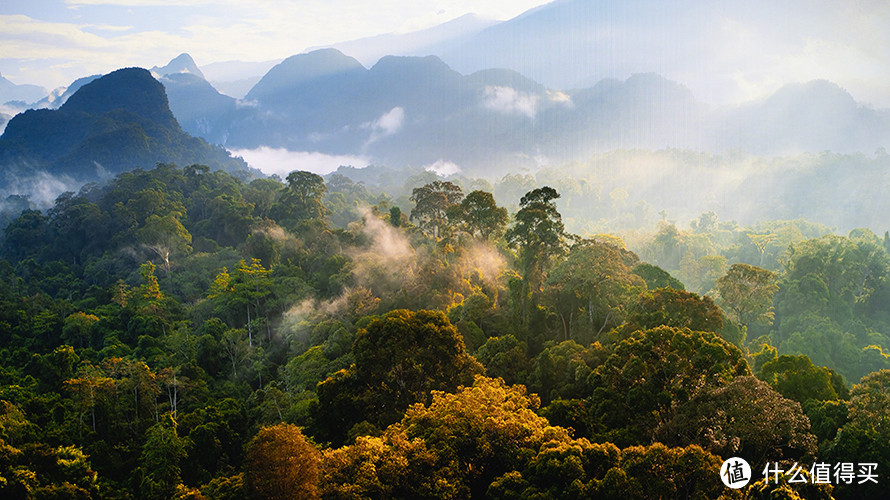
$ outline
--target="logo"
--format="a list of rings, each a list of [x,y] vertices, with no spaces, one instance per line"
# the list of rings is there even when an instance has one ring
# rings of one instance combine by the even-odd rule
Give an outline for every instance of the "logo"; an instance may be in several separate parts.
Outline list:
[[[751,467],[743,458],[734,457],[725,461],[722,466],[720,472],[721,479],[725,486],[735,489],[741,488],[747,485],[751,479]]]

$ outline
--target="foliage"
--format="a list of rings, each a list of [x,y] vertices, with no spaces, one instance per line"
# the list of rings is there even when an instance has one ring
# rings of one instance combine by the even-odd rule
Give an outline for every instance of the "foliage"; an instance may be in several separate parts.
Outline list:
[[[430,390],[455,390],[459,385],[469,383],[473,375],[482,371],[482,366],[464,351],[464,345],[459,333],[442,312],[394,310],[381,317],[371,319],[367,326],[358,330],[352,349],[355,363],[348,370],[342,370],[318,385],[319,405],[318,425],[327,439],[341,442],[350,428],[364,419],[381,429],[398,420],[402,413],[413,403],[427,401]]]
[[[306,441],[299,428],[291,424],[279,424],[274,426],[262,428],[256,436],[247,444],[245,481],[247,489],[251,491],[255,498],[269,499],[318,498],[317,485],[318,480],[320,455],[313,445]]]
[[[555,170],[506,177],[496,183],[419,171],[406,181],[389,171],[387,193],[372,181],[379,169],[343,169],[358,181],[336,174],[324,179],[306,172],[250,182],[200,165],[159,165],[63,195],[44,213],[27,204],[6,229],[0,252],[0,467],[0,497],[215,498],[272,497],[275,483],[282,495],[337,498],[711,498],[749,495],[824,496],[828,489],[756,484],[745,493],[722,489],[715,475],[723,456],[802,462],[859,460],[888,464],[886,382],[890,288],[885,241],[862,229],[845,236],[822,236],[826,228],[803,221],[780,221],[744,228],[706,213],[687,231],[667,219],[650,234],[600,234],[621,215],[628,192],[612,186],[603,204],[597,182],[566,178]],[[878,488],[838,485],[833,496],[884,498]],[[410,219],[397,208],[426,205],[432,215]],[[492,191],[516,213],[509,230]],[[602,213],[604,221],[581,226],[590,213]],[[582,229],[587,239],[567,234],[566,226]],[[849,392],[841,375],[860,382]],[[640,220],[656,221],[638,206]],[[654,264],[644,264],[625,242]]]
[[[611,355],[593,371],[589,384],[594,389],[589,399],[591,436],[621,445],[646,444],[653,442],[657,428],[676,416],[677,409],[705,391],[726,385],[735,377],[750,375],[750,370],[740,350],[714,333],[662,326],[653,329],[637,332],[617,345]]]

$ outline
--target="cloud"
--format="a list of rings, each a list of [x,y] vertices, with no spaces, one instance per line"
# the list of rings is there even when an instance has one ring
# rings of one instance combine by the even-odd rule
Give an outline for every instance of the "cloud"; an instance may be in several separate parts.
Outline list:
[[[361,125],[362,129],[367,129],[371,131],[370,136],[365,145],[366,146],[385,137],[393,135],[400,131],[404,123],[405,117],[405,113],[403,107],[395,107],[388,111],[372,122],[368,122]]]
[[[538,103],[538,96],[518,91],[511,87],[501,86],[486,86],[483,92],[483,106],[488,109],[504,114],[518,114],[526,116],[533,119],[537,113]]]
[[[422,167],[427,171],[433,172],[440,176],[445,177],[462,172],[462,169],[458,165],[452,162],[441,159],[432,164]]]
[[[574,104],[570,96],[562,91],[554,90],[547,90],[546,93],[549,101],[556,104],[560,104],[565,106],[569,108],[573,108]]]
[[[283,177],[295,170],[303,170],[323,175],[331,172],[343,165],[349,165],[359,167],[365,167],[370,163],[367,158],[356,156],[344,156],[328,155],[317,152],[299,152],[291,151],[281,148],[271,148],[265,146],[255,149],[235,149],[229,151],[235,156],[240,156],[252,167],[256,168],[269,175],[276,174]]]

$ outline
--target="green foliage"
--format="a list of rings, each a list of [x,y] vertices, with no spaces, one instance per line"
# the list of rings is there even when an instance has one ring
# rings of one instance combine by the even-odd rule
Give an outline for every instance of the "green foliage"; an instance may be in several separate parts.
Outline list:
[[[457,206],[453,205],[446,210],[448,218],[457,222],[464,231],[473,236],[477,236],[483,239],[497,238],[503,234],[508,218],[507,208],[498,207],[491,193],[479,190],[469,193]]]
[[[459,385],[469,383],[473,375],[482,371],[481,365],[465,352],[460,334],[443,313],[434,311],[421,311],[395,310],[370,321],[366,327],[358,330],[352,349],[355,364],[347,370],[342,370],[318,385],[319,411],[318,424],[327,439],[341,441],[352,426],[364,420],[382,428],[397,420],[405,409],[415,402],[428,400],[430,390],[455,390]]]
[[[642,293],[628,315],[627,324],[624,328],[629,331],[650,329],[661,325],[679,328],[688,328],[692,330],[718,332],[724,327],[723,314],[710,297],[706,296],[701,297],[694,293],[672,288],[660,288],[653,291]]]
[[[623,445],[651,443],[659,425],[671,420],[679,407],[705,391],[728,384],[734,377],[750,375],[750,370],[740,350],[714,333],[662,326],[652,329],[638,332],[618,344],[610,356],[594,370],[589,383],[593,390],[590,400],[591,436]]]
[[[689,443],[698,445],[716,455],[727,457],[736,456],[744,457],[752,463],[763,463],[768,460],[779,461],[783,460],[810,461],[816,452],[817,439],[810,431],[810,421],[803,413],[799,403],[784,398],[767,384],[751,376],[742,376],[734,379],[724,386],[712,387],[695,395],[692,399],[680,405],[669,420],[660,425],[655,434],[656,439],[671,445],[685,444]]]
[[[162,499],[172,497],[177,485],[180,484],[181,462],[186,456],[184,445],[181,439],[176,433],[175,424],[171,425],[158,423],[147,431],[145,440],[139,462],[139,468],[134,471],[135,490],[140,498],[153,499]]]
[[[594,223],[584,228],[590,239],[569,236],[564,229],[592,212],[620,219],[626,192],[612,188],[611,205],[600,203],[599,187],[551,172],[505,178],[492,189],[522,198],[510,229],[485,182],[458,177],[435,188],[435,174],[421,173],[389,195],[338,174],[323,178],[295,171],[284,184],[277,179],[242,180],[206,167],[159,165],[61,196],[48,212],[25,211],[7,227],[0,250],[0,474],[0,497],[213,498],[274,497],[265,487],[309,489],[281,494],[314,496],[312,473],[301,476],[298,465],[319,470],[318,495],[334,498],[687,498],[742,497],[718,485],[719,456],[742,455],[750,460],[887,462],[886,379],[890,289],[884,243],[868,231],[811,240],[825,229],[796,220],[743,228],[705,213],[688,232],[666,221],[654,235],[628,234],[626,240],[702,295],[686,291],[667,271],[641,260]],[[395,205],[405,206],[417,186],[416,208],[446,206],[412,225]],[[750,495],[807,496],[810,492],[784,484],[752,487]],[[836,498],[883,497],[867,485],[835,488]],[[849,395],[840,373],[853,380],[871,372]],[[766,383],[750,377],[745,351],[756,372]],[[727,316],[711,300],[716,287]],[[769,279],[749,281],[745,270]],[[300,465],[284,456],[305,456]]]
[[[659,267],[648,263],[642,262],[633,267],[632,272],[642,278],[646,282],[647,290],[655,290],[661,288],[669,287],[678,290],[685,290],[684,284]]]
[[[437,180],[420,187],[413,189],[410,200],[416,203],[410,214],[410,219],[416,222],[419,227],[430,236],[438,238],[446,235],[448,227],[448,212],[451,207],[460,203],[463,196],[461,188],[450,182]]]
[[[803,404],[810,399],[814,399],[823,401],[841,399],[849,399],[849,391],[840,375],[824,367],[816,367],[806,355],[793,356],[783,355],[763,364],[757,373],[759,378],[767,382],[785,397]]]
[[[769,325],[773,322],[772,300],[775,293],[779,288],[775,281],[777,277],[772,271],[741,263],[732,265],[726,275],[718,279],[716,283],[716,288],[720,298],[720,302],[726,310],[730,311],[731,317],[742,326]]]
[[[549,303],[559,316],[562,327],[562,340],[576,339],[586,343],[598,338],[602,332],[623,322],[626,314],[625,305],[645,289],[644,281],[630,270],[638,259],[635,254],[611,245],[593,240],[581,242],[572,247],[564,260],[553,268],[547,281]]]

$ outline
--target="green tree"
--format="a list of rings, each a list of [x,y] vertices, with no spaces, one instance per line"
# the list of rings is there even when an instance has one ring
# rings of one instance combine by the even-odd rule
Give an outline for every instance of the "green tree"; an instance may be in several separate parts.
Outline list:
[[[328,213],[322,201],[327,189],[322,176],[306,171],[293,171],[286,177],[284,186],[277,205],[272,208],[272,214],[281,225],[287,227],[295,227],[306,221],[323,219]]]
[[[722,313],[710,297],[671,288],[661,288],[656,290],[641,294],[629,313],[627,319],[626,330],[649,329],[662,325],[679,328],[688,328],[692,330],[719,332],[724,326]]]
[[[485,240],[498,237],[503,233],[508,220],[508,213],[506,208],[498,207],[492,194],[485,191],[477,190],[470,193],[457,205],[453,205],[447,216],[459,223],[463,230],[475,237],[477,236]]]
[[[797,401],[802,404],[811,399],[826,401],[841,399],[849,399],[849,392],[841,376],[828,368],[815,366],[806,355],[782,355],[763,364],[757,374],[760,379],[765,381],[785,397]]]
[[[594,390],[589,398],[591,434],[599,440],[606,440],[622,445],[651,444],[656,428],[673,418],[677,409],[700,393],[728,384],[733,378],[752,374],[739,348],[719,337],[716,333],[660,326],[656,328],[638,332],[620,342],[606,361],[595,369],[589,384]]]
[[[396,421],[410,404],[420,401],[428,401],[431,390],[454,390],[459,386],[470,382],[474,374],[479,373],[484,369],[465,351],[461,335],[442,312],[394,310],[381,317],[376,317],[357,332],[352,350],[355,364],[347,370],[342,370],[318,385],[320,415],[318,420],[328,439],[340,441],[352,426],[364,420],[382,428]]]
[[[437,180],[423,186],[413,189],[410,200],[416,203],[410,214],[410,219],[416,222],[419,227],[430,236],[437,238],[444,235],[448,224],[448,209],[459,203],[464,196],[459,186],[450,182]]]
[[[608,244],[595,241],[582,241],[571,248],[565,259],[553,268],[547,281],[550,302],[559,315],[563,329],[563,339],[578,338],[583,342],[588,342],[600,336],[607,328],[616,326],[622,322],[626,313],[625,305],[645,289],[645,282],[631,270],[638,260],[635,254]],[[577,325],[586,335],[572,335]]]
[[[799,403],[785,398],[764,382],[750,376],[742,376],[734,379],[725,386],[710,387],[676,409],[672,419],[659,427],[655,433],[656,439],[670,445],[695,444],[714,454],[727,457],[740,456],[753,463],[761,464],[767,461],[798,460],[811,460],[816,452],[816,438],[810,431],[810,421],[803,413]]]
[[[755,325],[767,326],[772,324],[774,317],[774,313],[772,309],[773,296],[778,289],[776,274],[768,270],[742,263],[732,264],[726,275],[717,280],[716,287],[721,303],[736,322],[743,326],[748,327]]]
[[[72,344],[76,343],[78,348],[84,347],[84,343],[89,344],[91,332],[94,325],[99,322],[99,318],[93,314],[89,314],[79,311],[66,317],[64,321],[62,332],[62,339]]]
[[[185,255],[191,252],[192,236],[179,220],[180,214],[171,213],[163,217],[152,215],[147,218],[144,225],[137,233],[137,238],[142,244],[156,255],[163,261],[165,271],[169,276],[171,265],[171,257],[175,255]]]
[[[505,234],[506,241],[513,247],[518,249],[519,264],[522,280],[519,292],[520,314],[523,323],[528,324],[530,312],[530,296],[534,293],[538,293],[545,280],[545,272],[549,267],[551,261],[564,252],[566,235],[561,216],[556,207],[554,200],[558,199],[559,195],[553,188],[545,186],[526,193],[520,200],[520,209],[515,216],[514,223]]]
[[[134,472],[135,488],[138,498],[151,499],[162,499],[171,498],[176,488],[181,482],[181,462],[186,456],[183,440],[177,434],[172,418],[170,423],[159,423],[148,429],[139,462],[139,468]]]
[[[646,283],[647,289],[652,290],[660,288],[668,287],[680,290],[685,290],[685,286],[681,282],[659,267],[648,263],[642,262],[633,267],[632,272],[642,278]]]

